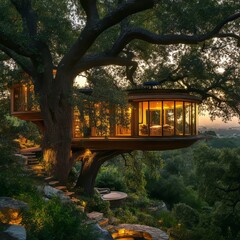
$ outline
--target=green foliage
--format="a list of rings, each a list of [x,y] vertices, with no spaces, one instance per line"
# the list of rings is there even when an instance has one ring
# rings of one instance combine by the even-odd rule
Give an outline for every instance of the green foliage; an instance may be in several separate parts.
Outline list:
[[[161,211],[159,215],[158,216],[159,222],[161,226],[161,228],[166,229],[166,228],[170,228],[176,225],[177,223],[176,219],[173,216],[172,212],[168,211]]]
[[[112,190],[122,191],[126,191],[126,186],[123,175],[119,169],[112,165],[108,166],[106,166],[102,167],[100,172],[97,177],[96,182],[96,186],[98,187],[102,187],[109,188]]]
[[[199,181],[199,190],[202,196],[213,208],[210,219],[210,225],[213,226],[213,229],[217,229],[216,232],[225,239],[236,239],[239,234],[239,228],[236,224],[240,222],[240,211],[239,204],[240,200],[238,191],[239,187],[239,182],[240,160],[239,156],[240,150],[239,148],[231,149],[216,149],[209,147],[206,145],[202,145],[194,151],[194,156],[196,163],[196,171]],[[210,235],[214,233],[212,231],[208,230]]]
[[[134,193],[137,195],[144,197],[148,196],[147,195],[146,188],[145,190],[146,182],[144,171],[144,166],[142,157],[141,153],[136,151],[132,153],[132,156],[127,156],[126,159],[127,165],[124,177],[125,177],[125,181],[129,192]]]
[[[89,212],[95,211],[105,213],[107,214],[110,210],[110,203],[107,201],[103,201],[101,198],[100,194],[96,193],[91,197],[82,197],[81,199],[85,201],[86,203],[86,211]]]
[[[26,174],[21,168],[18,164],[11,164],[13,165],[3,166],[1,167],[0,182],[0,196],[10,196],[8,197],[18,196],[23,193],[27,192],[31,192],[33,188],[32,183],[26,175]]]
[[[126,200],[128,204],[128,206],[135,208],[135,207],[137,208],[144,209],[148,207],[150,203],[150,199],[145,195],[138,194],[134,193],[129,193],[128,196],[127,200]]]
[[[131,213],[133,212],[128,209],[120,208],[118,208],[114,213],[116,214],[114,215],[122,221],[120,222],[130,223],[128,224],[133,224],[138,222],[138,220],[137,216],[134,215],[136,214]]]
[[[198,224],[199,220],[199,213],[195,210],[189,206],[185,204],[181,203],[174,205],[173,212],[174,215],[179,223],[182,224],[188,228],[191,229]]]
[[[33,240],[46,240],[44,239],[53,240],[62,240],[66,239],[73,240],[77,239],[82,240],[88,239],[91,240],[97,238],[97,234],[93,230],[91,226],[84,223],[85,218],[84,215],[71,204],[62,204],[59,199],[52,199],[46,202],[38,196],[23,196],[22,198],[28,202],[30,206],[30,210],[25,213],[24,218],[24,225],[26,226],[28,233],[28,239]]]

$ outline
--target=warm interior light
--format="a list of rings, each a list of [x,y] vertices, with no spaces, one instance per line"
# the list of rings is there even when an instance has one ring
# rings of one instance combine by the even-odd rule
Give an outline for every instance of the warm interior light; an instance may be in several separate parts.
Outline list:
[[[57,73],[57,69],[54,68],[52,72],[53,74],[53,79],[55,79]]]

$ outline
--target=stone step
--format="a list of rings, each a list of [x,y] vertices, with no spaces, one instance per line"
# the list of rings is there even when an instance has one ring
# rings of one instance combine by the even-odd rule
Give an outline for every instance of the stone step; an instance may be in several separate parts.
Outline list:
[[[38,158],[34,157],[27,157],[28,160],[38,160]]]
[[[25,156],[30,156],[35,155],[35,156],[37,155],[33,152],[22,152],[21,154]]]
[[[102,219],[103,219],[103,213],[97,212],[90,212],[92,213],[88,213],[87,216],[89,219],[93,220],[97,220],[98,221]]]
[[[26,164],[31,165],[35,165],[39,164],[39,161],[28,161],[28,163]]]
[[[54,177],[53,176],[49,176],[44,179],[44,180],[48,182],[51,181],[55,180],[54,179]]]
[[[36,158],[27,158],[28,161],[40,161]]]
[[[55,186],[59,184],[61,182],[57,181],[51,181],[47,183],[51,186]]]
[[[74,197],[73,198],[72,196],[71,201],[76,204],[80,204],[81,202],[82,201]]]
[[[108,218],[104,218],[100,220],[99,219],[98,223],[100,227],[106,227],[108,224],[109,223],[109,219]]]
[[[39,179],[43,179],[47,176],[43,173],[32,173],[31,176]]]
[[[106,225],[105,227],[104,225],[104,229],[111,233],[116,232],[115,226],[113,225]]]
[[[64,192],[64,195],[67,196],[71,196],[75,194],[75,192],[70,192],[66,191],[68,192]]]
[[[55,188],[59,190],[66,191],[67,189],[67,187],[65,186],[56,186]]]
[[[33,171],[36,172],[40,173],[41,172],[45,172],[45,170],[43,166],[39,165],[28,165],[28,168]]]

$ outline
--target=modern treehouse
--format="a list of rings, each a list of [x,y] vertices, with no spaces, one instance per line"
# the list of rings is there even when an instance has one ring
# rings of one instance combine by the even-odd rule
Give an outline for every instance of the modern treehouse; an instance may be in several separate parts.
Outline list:
[[[73,112],[72,121],[72,150],[89,149],[94,151],[115,150],[127,151],[136,150],[166,150],[187,147],[199,140],[198,131],[198,106],[200,99],[182,90],[163,90],[151,86],[146,88],[127,90],[128,106],[122,107],[120,105],[108,104],[104,102],[93,102],[85,100],[82,108],[75,107]],[[34,95],[33,86],[17,84],[11,88],[11,111],[12,115],[21,119],[33,122],[40,127],[44,127],[40,110]],[[92,90],[79,90],[87,96],[91,96]]]

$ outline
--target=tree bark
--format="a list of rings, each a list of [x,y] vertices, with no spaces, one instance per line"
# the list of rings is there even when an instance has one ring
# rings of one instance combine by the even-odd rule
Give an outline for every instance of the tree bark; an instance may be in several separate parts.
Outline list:
[[[49,174],[53,175],[56,179],[65,184],[67,182],[68,176],[72,166],[71,155],[72,127],[72,111],[73,111],[70,98],[72,85],[73,80],[71,75],[63,74],[50,81],[50,87],[48,90],[45,88],[40,90],[40,97],[41,111],[44,122],[43,144],[42,144],[45,167]]]
[[[94,190],[95,182],[97,175],[103,163],[113,157],[121,153],[117,151],[90,152],[90,150],[86,150],[81,160],[82,162],[82,167],[76,184],[76,188],[77,188],[81,191],[87,195],[92,195],[94,194]]]
[[[48,173],[52,175],[62,183],[67,183],[68,175],[70,171],[72,166],[72,162],[70,161],[71,153],[71,135],[70,137],[72,121],[71,117],[71,113],[69,114],[66,113],[65,115],[60,117],[61,119],[58,118],[58,120],[52,124],[49,125],[45,128],[43,142],[43,156],[45,163],[45,167]]]

